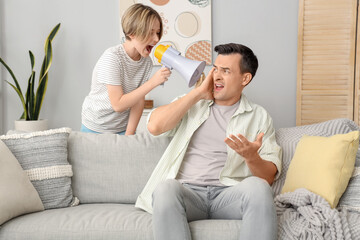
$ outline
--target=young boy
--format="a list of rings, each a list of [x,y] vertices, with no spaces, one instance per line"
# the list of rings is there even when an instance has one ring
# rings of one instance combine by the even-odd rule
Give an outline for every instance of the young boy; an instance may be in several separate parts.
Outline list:
[[[149,79],[152,67],[152,62],[149,56],[152,49],[161,39],[163,31],[163,27],[160,15],[151,7],[140,4],[134,4],[125,12],[122,18],[122,26],[126,39],[125,43],[110,48],[105,51],[98,61],[93,71],[91,87],[90,93],[85,98],[82,108],[82,122],[81,131],[86,132],[103,133],[108,132],[129,135],[134,135],[143,110],[145,95],[153,89],[167,80],[171,73],[168,68],[162,68],[155,73],[153,77]]]

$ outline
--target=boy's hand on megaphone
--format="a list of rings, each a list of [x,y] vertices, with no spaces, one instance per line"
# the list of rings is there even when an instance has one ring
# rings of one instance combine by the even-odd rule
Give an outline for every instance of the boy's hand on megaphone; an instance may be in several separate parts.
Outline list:
[[[169,69],[165,67],[161,67],[153,76],[150,81],[151,81],[157,86],[164,83],[166,81],[167,81],[171,74],[171,71]]]
[[[202,99],[211,100],[215,99],[214,98],[213,93],[214,84],[213,80],[213,76],[214,68],[212,68],[209,72],[205,79],[199,87],[197,87],[197,89],[200,93],[202,97]]]

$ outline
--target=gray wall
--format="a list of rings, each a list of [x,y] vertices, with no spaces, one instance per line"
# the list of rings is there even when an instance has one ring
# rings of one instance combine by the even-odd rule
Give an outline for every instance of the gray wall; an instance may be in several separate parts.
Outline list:
[[[23,88],[30,74],[30,63],[27,50],[32,50],[36,58],[36,69],[38,75],[43,56],[43,46],[45,39],[50,31],[57,23],[61,22],[61,27],[53,42],[53,64],[50,71],[47,91],[40,116],[49,119],[50,128],[54,128],[66,126],[78,131],[81,123],[81,106],[84,98],[90,90],[90,85],[92,70],[95,63],[105,49],[119,43],[119,4],[118,0],[10,0],[0,0],[0,55],[13,69]],[[259,59],[260,66],[256,77],[244,91],[250,99],[265,107],[273,117],[276,128],[295,126],[296,88],[297,32],[298,1],[280,0],[271,1],[261,0],[212,0],[212,35],[213,45],[230,42],[236,42],[244,44],[252,48]],[[19,118],[22,112],[21,104],[15,92],[4,81],[0,81],[0,135],[13,128],[14,120]],[[155,89],[148,95],[153,99],[156,106],[166,104],[178,95],[188,92],[185,82],[178,73],[173,72],[171,79],[163,86]],[[0,72],[1,80],[11,80],[5,69],[1,67]],[[211,68],[206,67],[206,74]],[[154,73],[159,67],[154,67]]]

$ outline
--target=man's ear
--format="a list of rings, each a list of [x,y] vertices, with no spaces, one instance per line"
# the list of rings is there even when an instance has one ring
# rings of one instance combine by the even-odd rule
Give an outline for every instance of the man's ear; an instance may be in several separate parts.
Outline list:
[[[250,82],[252,78],[252,74],[250,73],[245,73],[243,77],[243,80],[242,85],[245,86],[250,83]]]

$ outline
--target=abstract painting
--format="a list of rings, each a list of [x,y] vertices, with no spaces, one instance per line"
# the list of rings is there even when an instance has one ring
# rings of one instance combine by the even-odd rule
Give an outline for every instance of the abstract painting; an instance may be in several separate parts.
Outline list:
[[[212,51],[211,32],[212,28],[211,17],[211,0],[120,0],[120,20],[122,15],[128,7],[135,3],[140,3],[153,7],[160,15],[163,22],[163,36],[158,44],[170,45],[181,53],[181,55],[193,60],[206,61],[207,66],[212,64]],[[126,39],[121,28],[120,30],[121,40],[123,41]],[[155,65],[159,65],[152,53],[151,56]]]

